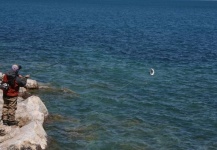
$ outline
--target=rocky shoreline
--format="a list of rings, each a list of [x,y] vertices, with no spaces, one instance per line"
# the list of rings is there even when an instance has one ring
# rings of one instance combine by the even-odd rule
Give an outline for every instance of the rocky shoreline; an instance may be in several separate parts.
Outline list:
[[[27,93],[25,88],[20,88],[20,93],[21,93],[18,99],[18,101],[16,113],[16,120],[19,121],[18,126],[7,126],[3,125],[2,120],[0,123],[0,150],[6,150],[10,149],[17,150],[25,149],[32,150],[41,150],[46,149],[47,145],[47,135],[43,127],[44,120],[48,117],[48,111],[46,107],[40,98],[37,96],[32,95],[32,96]],[[27,79],[27,88],[32,89],[38,88],[38,85],[36,81],[31,79]],[[3,103],[2,94],[3,94],[1,89],[0,92],[0,117],[2,114],[2,109]]]

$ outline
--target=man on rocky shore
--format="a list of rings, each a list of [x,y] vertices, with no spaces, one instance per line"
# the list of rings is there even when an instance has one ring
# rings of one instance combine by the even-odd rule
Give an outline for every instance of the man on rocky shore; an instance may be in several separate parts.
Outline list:
[[[4,86],[2,87],[3,93],[3,98],[4,102],[2,112],[2,120],[4,125],[13,126],[13,125],[17,125],[18,123],[15,119],[15,112],[17,108],[17,100],[19,92],[19,88],[22,87],[24,87],[26,83],[26,78],[22,78],[22,76],[18,73],[21,68],[23,68],[19,65],[15,64],[13,66],[12,64],[12,69],[6,73],[5,74],[3,78],[2,83]]]

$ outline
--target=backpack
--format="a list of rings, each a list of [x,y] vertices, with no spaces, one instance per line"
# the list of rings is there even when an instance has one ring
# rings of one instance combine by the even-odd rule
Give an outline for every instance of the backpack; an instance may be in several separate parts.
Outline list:
[[[8,81],[8,83],[12,88],[15,84],[15,80],[16,82],[16,84],[20,87],[24,87],[26,85],[27,81],[28,80],[24,77],[19,77],[17,72],[15,72],[12,70],[11,70],[6,73]]]

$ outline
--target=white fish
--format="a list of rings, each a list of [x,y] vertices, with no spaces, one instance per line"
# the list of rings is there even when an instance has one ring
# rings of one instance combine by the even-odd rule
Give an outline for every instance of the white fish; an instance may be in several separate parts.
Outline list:
[[[152,67],[150,70],[150,75],[154,75],[155,73],[154,69]]]

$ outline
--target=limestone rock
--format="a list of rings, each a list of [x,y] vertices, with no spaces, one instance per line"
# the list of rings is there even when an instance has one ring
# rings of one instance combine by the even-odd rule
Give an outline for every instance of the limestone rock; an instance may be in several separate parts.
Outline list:
[[[11,148],[14,149],[18,150],[25,149],[29,149],[33,150],[44,149],[46,148],[47,144],[46,134],[43,128],[40,123],[36,122],[30,122],[30,123],[26,125],[19,129],[18,133],[15,134],[15,136],[9,139],[8,139],[2,143],[0,143],[0,149],[2,150],[6,150]]]
[[[26,88],[31,89],[38,89],[39,87],[39,86],[36,80],[28,79],[27,80]]]
[[[1,132],[0,137],[0,143],[1,143],[7,140],[12,138],[20,133],[20,128],[19,127],[5,126],[2,124],[0,126],[0,134]],[[1,146],[0,148],[1,150]]]

